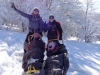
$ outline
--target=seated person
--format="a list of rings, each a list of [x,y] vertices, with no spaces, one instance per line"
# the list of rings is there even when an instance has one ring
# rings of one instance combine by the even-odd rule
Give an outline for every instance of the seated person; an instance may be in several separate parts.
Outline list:
[[[34,35],[34,39],[30,41],[30,43],[28,45],[28,52],[27,50],[23,57],[23,62],[22,67],[26,73],[28,71],[28,67],[31,66],[32,66],[31,70],[35,70],[33,69],[37,70],[41,70],[43,62],[44,54],[45,48],[45,44],[41,38],[38,34],[39,33],[34,33],[33,37]]]
[[[69,60],[67,54],[68,56],[68,53],[65,46],[63,45],[65,44],[57,44],[57,42],[53,41],[52,41],[48,43],[47,50],[47,58],[45,62],[45,68],[44,66],[45,71],[45,75],[66,75],[67,72],[69,67]]]

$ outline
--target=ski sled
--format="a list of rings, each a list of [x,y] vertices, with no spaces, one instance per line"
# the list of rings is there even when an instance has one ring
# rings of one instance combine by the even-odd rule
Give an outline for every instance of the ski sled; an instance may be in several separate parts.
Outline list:
[[[24,73],[27,75],[39,75],[43,64],[44,52],[44,43],[41,39],[41,36],[36,33],[33,35],[28,36],[28,41],[27,46],[23,46],[28,48],[27,49],[27,51],[25,48],[26,52],[23,57],[23,61],[22,68],[24,69]],[[40,37],[39,40],[35,40],[35,36],[36,37],[39,36]]]
[[[43,65],[42,63],[42,68],[40,70],[36,70],[35,68],[30,65],[28,68],[28,72],[27,70],[26,75],[45,75],[44,70],[45,59]],[[33,67],[33,71],[32,69]]]
[[[37,61],[39,60],[37,59],[30,58],[28,61],[28,65],[29,64],[27,68],[26,75],[38,75],[40,72],[40,70],[35,69],[35,65],[34,67],[32,63],[36,63],[34,62],[39,63]],[[41,64],[42,65],[40,62],[38,65]]]
[[[26,68],[25,67],[24,71],[26,74],[27,75],[39,75],[40,74],[41,66],[42,68],[42,63],[41,63],[37,61],[39,60],[35,59],[32,58],[28,60],[28,64]],[[38,68],[37,69],[37,67],[38,67]]]
[[[38,75],[40,72],[39,68],[38,70],[34,68],[36,67],[31,63],[38,63],[38,65],[42,66],[41,65],[43,64],[38,62],[38,59],[33,59],[32,57],[29,61],[28,59],[28,64],[29,64],[27,68],[26,75]]]

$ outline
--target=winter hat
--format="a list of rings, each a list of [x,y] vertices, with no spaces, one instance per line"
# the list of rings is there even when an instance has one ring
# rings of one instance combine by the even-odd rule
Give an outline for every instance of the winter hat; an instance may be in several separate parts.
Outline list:
[[[34,33],[33,36],[35,40],[37,40],[41,39],[41,35],[38,33]]]
[[[35,11],[39,12],[39,10],[36,6],[33,11]]]
[[[53,51],[56,47],[56,43],[54,42],[49,42],[48,47],[48,51]]]
[[[50,18],[54,19],[54,17],[55,16],[51,15],[49,16],[49,20]]]

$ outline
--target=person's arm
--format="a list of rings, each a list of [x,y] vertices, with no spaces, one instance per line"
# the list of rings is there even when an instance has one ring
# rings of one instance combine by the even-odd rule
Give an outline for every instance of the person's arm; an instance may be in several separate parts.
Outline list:
[[[24,17],[28,18],[29,20],[30,15],[21,11],[17,9],[14,11],[16,11],[21,15]]]
[[[63,31],[61,26],[58,22],[57,25],[58,26],[56,26],[58,30],[60,35],[59,34],[59,39],[62,40],[62,35]]]
[[[10,3],[13,5],[11,7],[17,12],[24,17],[28,18],[29,20],[30,15],[23,12],[19,10],[15,7],[14,3]]]
[[[63,71],[63,75],[66,75],[69,68],[69,60],[67,56],[67,53],[64,53],[63,60],[64,64],[63,62],[64,66],[63,64],[64,68]]]

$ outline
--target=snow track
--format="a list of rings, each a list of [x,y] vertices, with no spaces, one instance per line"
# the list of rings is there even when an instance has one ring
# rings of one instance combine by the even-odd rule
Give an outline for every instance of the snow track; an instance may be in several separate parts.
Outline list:
[[[65,44],[67,49],[69,53],[70,66],[69,70],[67,75],[100,75],[100,58],[99,60],[100,56],[100,44],[88,44],[80,42],[74,41],[65,41]],[[12,33],[13,32],[0,31],[1,36],[0,37],[0,75],[24,75],[23,70],[21,67],[22,65],[23,49],[23,43],[25,39],[26,35],[26,34],[14,32]],[[46,38],[44,38],[42,39],[45,40],[46,43]]]

